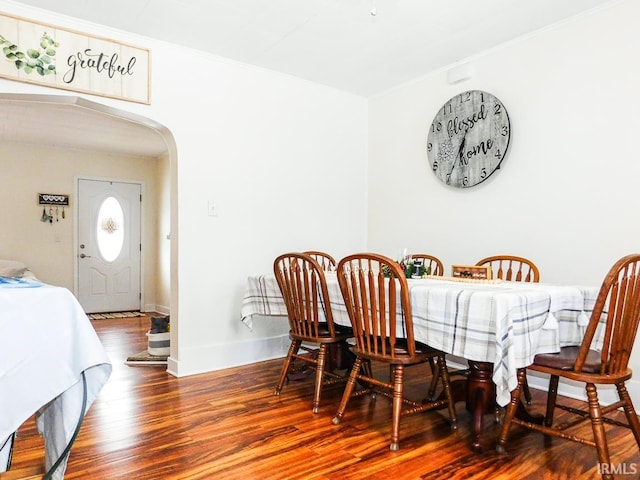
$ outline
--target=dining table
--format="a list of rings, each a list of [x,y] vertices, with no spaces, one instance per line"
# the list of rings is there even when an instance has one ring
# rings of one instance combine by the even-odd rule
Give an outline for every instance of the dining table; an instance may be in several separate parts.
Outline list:
[[[559,352],[561,347],[580,344],[599,291],[599,287],[504,281],[500,279],[479,279],[433,276],[407,279],[410,293],[415,340],[447,353],[467,360],[470,366],[463,394],[455,400],[465,400],[467,409],[472,413],[473,429],[472,447],[479,449],[482,427],[482,416],[496,406],[505,406],[511,399],[510,393],[517,387],[517,370],[532,364],[536,354]],[[248,277],[241,310],[241,320],[248,328],[252,328],[254,316],[287,316],[286,308],[274,275],[254,275]],[[335,272],[325,272],[329,301],[334,321],[341,325],[351,326]],[[529,420],[540,421],[532,416]],[[525,408],[521,414],[528,415]]]
[[[55,480],[63,479],[69,454],[84,417],[110,376],[113,368],[104,348],[84,311],[75,297],[68,289],[39,282],[30,282],[0,277],[0,392],[0,473],[10,468],[15,432],[29,418],[34,417],[39,432],[44,438],[44,462],[48,478]]]

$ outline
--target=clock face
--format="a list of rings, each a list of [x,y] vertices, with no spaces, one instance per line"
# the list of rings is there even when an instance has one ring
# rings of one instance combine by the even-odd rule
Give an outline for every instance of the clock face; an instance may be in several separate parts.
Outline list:
[[[427,153],[432,172],[445,184],[453,187],[464,188],[472,187],[484,181],[500,167],[508,148],[511,132],[508,114],[503,104],[493,95],[483,91],[472,90],[458,94],[445,103],[437,113],[430,127],[427,142]]]

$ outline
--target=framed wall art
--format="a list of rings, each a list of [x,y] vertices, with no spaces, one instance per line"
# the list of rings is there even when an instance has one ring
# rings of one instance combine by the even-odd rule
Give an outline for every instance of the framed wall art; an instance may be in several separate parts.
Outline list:
[[[22,18],[0,13],[0,46],[2,50],[0,57],[0,76],[12,80],[146,104],[150,104],[150,75],[151,55],[149,50],[103,38],[85,34],[59,27],[35,22]]]

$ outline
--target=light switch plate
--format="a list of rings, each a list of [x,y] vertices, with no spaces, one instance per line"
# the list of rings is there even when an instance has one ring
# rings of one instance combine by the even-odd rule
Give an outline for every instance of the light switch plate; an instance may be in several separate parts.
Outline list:
[[[218,210],[216,205],[215,202],[211,201],[208,201],[208,216],[218,217]]]

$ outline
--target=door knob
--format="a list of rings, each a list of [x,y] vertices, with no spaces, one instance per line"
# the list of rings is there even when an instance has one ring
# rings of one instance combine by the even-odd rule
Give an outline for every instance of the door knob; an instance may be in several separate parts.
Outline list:
[[[82,252],[79,256],[81,257],[79,258],[91,258],[91,256],[87,255],[86,255],[83,253]]]

